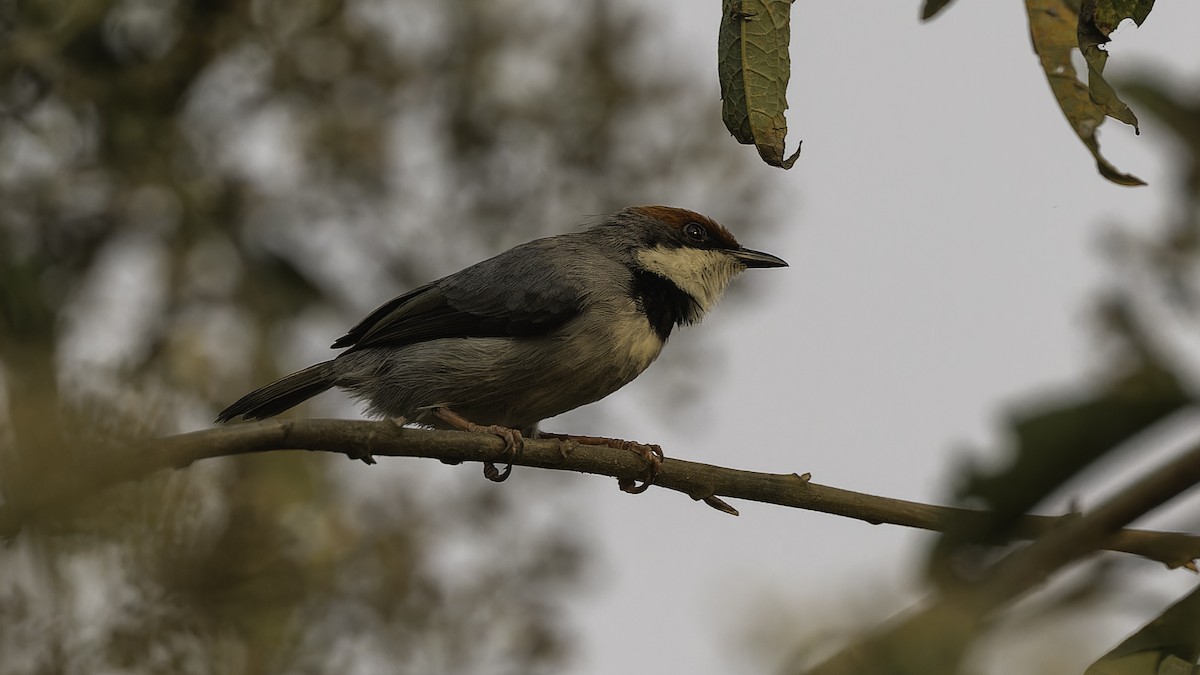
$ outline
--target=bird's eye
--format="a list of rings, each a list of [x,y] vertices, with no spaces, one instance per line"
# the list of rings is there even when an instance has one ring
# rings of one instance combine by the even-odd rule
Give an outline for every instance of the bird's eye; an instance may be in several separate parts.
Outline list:
[[[695,242],[704,242],[708,237],[708,232],[703,226],[695,222],[691,222],[686,224],[683,231],[685,235],[691,240]]]

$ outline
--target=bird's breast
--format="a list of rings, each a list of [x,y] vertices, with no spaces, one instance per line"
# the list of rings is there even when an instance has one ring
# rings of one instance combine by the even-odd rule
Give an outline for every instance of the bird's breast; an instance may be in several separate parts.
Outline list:
[[[645,315],[640,312],[634,313],[630,312],[611,322],[605,338],[608,342],[607,351],[614,362],[622,362],[623,369],[629,369],[631,379],[645,370],[659,355],[664,345],[664,341],[655,330]]]

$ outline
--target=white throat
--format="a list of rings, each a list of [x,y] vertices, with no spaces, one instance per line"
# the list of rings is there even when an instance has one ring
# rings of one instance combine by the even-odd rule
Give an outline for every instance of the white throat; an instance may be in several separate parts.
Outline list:
[[[743,264],[723,251],[678,247],[670,248],[661,245],[637,252],[638,263],[646,270],[671,281],[695,300],[702,312],[694,320],[699,321],[721,298],[730,281],[746,268]]]

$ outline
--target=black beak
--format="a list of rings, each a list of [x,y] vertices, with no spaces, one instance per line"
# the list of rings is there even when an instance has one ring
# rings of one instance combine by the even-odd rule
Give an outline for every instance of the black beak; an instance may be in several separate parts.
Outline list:
[[[787,267],[788,263],[776,256],[767,253],[743,248],[735,250],[731,254],[740,261],[748,268],[764,268]]]

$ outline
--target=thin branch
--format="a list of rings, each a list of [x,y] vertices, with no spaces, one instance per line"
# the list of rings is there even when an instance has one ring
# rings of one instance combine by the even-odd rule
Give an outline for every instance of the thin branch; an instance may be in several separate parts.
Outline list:
[[[1057,528],[996,562],[981,580],[951,586],[938,595],[919,604],[904,615],[810,669],[797,669],[807,675],[840,675],[878,671],[885,664],[895,672],[959,672],[962,657],[981,629],[995,612],[1043,583],[1051,574],[1107,545],[1123,526],[1152,511],[1200,483],[1200,445],[1155,468],[1088,513],[1071,518]]]
[[[1064,523],[1062,527],[1039,538],[1027,547],[1013,552],[995,564],[989,578],[975,589],[982,603],[994,607],[1020,596],[1040,583],[1052,573],[1102,547],[1105,541],[1127,524],[1156,509],[1200,483],[1200,444],[1184,452],[1147,473],[1089,512]]]
[[[164,468],[181,468],[201,459],[280,450],[302,450],[340,453],[359,460],[376,456],[425,457],[449,463],[472,462],[506,463],[503,441],[492,435],[405,428],[388,421],[312,419],[308,420],[275,420],[219,427],[152,440],[122,461],[112,457],[69,480],[16,504],[0,505],[0,537],[16,534],[27,515],[99,486],[132,480]],[[753,472],[668,458],[664,462],[655,484],[716,505],[722,496],[822,512],[879,524],[891,524],[943,532],[951,523],[959,529],[965,519],[986,517],[983,512],[917,503],[854,492],[811,483],[806,475]],[[623,479],[639,478],[644,469],[643,461],[637,454],[599,447],[561,443],[556,440],[527,440],[522,455],[513,462],[521,466],[580,472]],[[1200,557],[1200,535],[1127,529],[1108,535],[1102,548],[1140,555],[1176,568]],[[1034,539],[1079,517],[1025,516],[1017,527],[1017,537]]]

